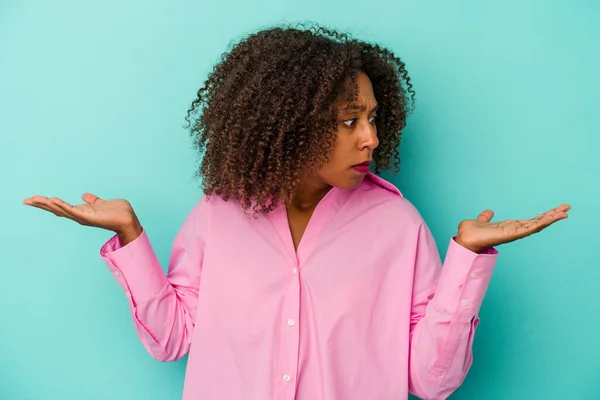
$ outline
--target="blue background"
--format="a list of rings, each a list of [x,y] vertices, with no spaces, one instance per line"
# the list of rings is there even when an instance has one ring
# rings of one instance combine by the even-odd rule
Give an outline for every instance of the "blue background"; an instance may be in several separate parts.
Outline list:
[[[599,233],[600,113],[600,5],[592,1],[327,1],[223,1],[219,2],[119,1],[89,2],[58,0],[52,1],[0,1],[0,135],[2,288],[0,292],[0,399],[180,399],[186,362],[161,363],[149,358],[133,330],[126,299],[97,254],[111,233],[89,228],[22,205],[22,200],[34,194],[59,197],[77,204],[86,190],[105,198],[126,198],[132,202],[165,268],[174,235],[201,194],[193,175],[197,160],[182,119],[197,90],[228,44],[255,30],[283,22],[314,21],[389,47],[406,62],[417,93],[417,110],[410,119],[401,148],[402,173],[391,179],[422,212],[436,237],[442,257],[460,219],[473,218],[486,207],[496,211],[496,220],[532,217],[565,201],[573,205],[570,218],[531,238],[499,247],[501,256],[481,312],[472,371],[452,399],[600,399],[599,301],[597,296],[600,270],[596,253]]]

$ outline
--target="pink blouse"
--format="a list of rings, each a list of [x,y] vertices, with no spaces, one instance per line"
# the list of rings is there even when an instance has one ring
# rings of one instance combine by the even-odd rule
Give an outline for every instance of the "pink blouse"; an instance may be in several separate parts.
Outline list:
[[[266,217],[254,218],[233,201],[226,202],[216,196],[203,196],[189,214],[174,240],[167,275],[163,270],[144,231],[136,240],[122,247],[115,235],[101,247],[101,256],[127,297],[138,336],[150,355],[159,361],[174,361],[189,353],[182,399],[251,400],[389,400],[407,399],[409,391],[422,399],[445,399],[462,383],[472,363],[473,336],[479,320],[477,316],[499,253],[493,248],[480,255],[462,247],[451,238],[443,267],[434,239],[418,211],[393,185],[370,173],[359,187],[349,190],[332,188],[318,205],[295,252],[285,208],[281,206]]]

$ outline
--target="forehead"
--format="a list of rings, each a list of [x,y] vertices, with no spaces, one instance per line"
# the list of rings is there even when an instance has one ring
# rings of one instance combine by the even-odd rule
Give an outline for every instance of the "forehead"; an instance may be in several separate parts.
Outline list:
[[[373,107],[378,104],[373,91],[372,84],[367,74],[361,71],[356,78],[354,83],[349,78],[348,83],[347,99],[340,104],[340,110],[357,110],[362,111]]]

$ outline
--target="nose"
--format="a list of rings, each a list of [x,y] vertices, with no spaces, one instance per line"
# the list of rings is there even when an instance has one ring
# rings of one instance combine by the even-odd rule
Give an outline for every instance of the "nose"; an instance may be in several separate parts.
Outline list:
[[[379,143],[376,126],[369,123],[367,123],[365,127],[361,132],[359,142],[359,149],[362,150],[366,149],[373,150],[378,147]]]

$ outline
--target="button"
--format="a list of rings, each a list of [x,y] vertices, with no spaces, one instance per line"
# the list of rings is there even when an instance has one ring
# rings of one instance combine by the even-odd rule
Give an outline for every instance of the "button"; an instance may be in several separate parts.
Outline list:
[[[291,378],[290,376],[286,374],[286,375],[283,376],[283,380],[286,382],[288,382],[292,379]]]
[[[294,268],[292,272],[294,273],[292,274],[297,274],[298,272],[298,268]]]
[[[465,307],[469,304],[469,301],[466,299],[462,299],[464,300],[461,300],[461,304],[464,308]]]
[[[477,274],[473,273],[471,273],[470,276],[471,279],[475,279],[479,276]]]
[[[289,326],[293,326],[295,325],[295,321],[293,319],[289,319],[287,322],[287,323]]]

